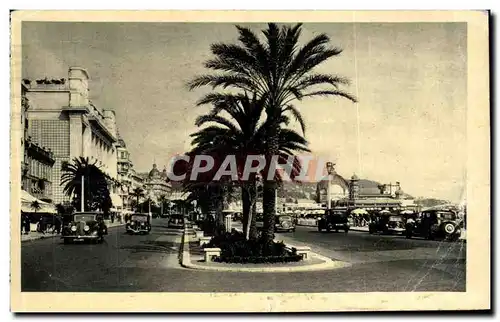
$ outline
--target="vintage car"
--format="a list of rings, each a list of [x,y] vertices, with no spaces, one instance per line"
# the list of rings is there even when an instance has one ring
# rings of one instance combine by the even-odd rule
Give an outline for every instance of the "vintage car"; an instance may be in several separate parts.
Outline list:
[[[406,238],[410,238],[417,236],[425,238],[430,240],[435,239],[456,240],[460,237],[461,231],[461,221],[453,210],[426,210],[428,211],[423,211],[417,220],[408,220],[406,224]]]
[[[127,233],[132,234],[148,234],[151,230],[151,225],[150,218],[149,214],[145,213],[135,213],[130,215],[127,219],[126,224],[126,229]]]
[[[375,216],[373,221],[368,224],[370,234],[376,233],[391,234],[402,234],[405,230],[405,224],[403,218],[403,216],[399,215],[389,214],[384,215],[379,215]]]
[[[346,210],[329,209],[325,211],[325,215],[321,217],[318,221],[318,231],[327,230],[325,231],[329,232],[334,229],[337,232],[342,229],[346,233],[348,233],[350,226],[348,220],[348,215]]]
[[[184,216],[181,214],[173,214],[169,216],[168,224],[168,228],[184,228],[185,220]]]
[[[294,232],[295,230],[295,224],[294,224],[291,216],[282,214],[284,215],[276,215],[275,220],[275,226],[274,231],[276,232],[281,231]]]
[[[98,212],[78,212],[73,214],[64,216],[63,221],[63,225],[61,237],[64,241],[64,243],[69,243],[75,241],[94,241],[100,243],[104,241],[104,235],[108,234],[107,227],[103,219],[103,214]]]

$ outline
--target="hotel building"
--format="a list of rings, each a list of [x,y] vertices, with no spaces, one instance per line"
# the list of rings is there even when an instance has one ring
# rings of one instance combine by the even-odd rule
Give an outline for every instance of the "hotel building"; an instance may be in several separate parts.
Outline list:
[[[27,114],[29,125],[29,130],[32,142],[50,149],[53,154],[54,162],[52,173],[52,199],[55,204],[70,201],[70,197],[63,194],[63,187],[60,183],[62,165],[66,162],[71,162],[73,158],[82,156],[97,161],[102,170],[106,173],[116,182],[117,176],[117,156],[115,144],[117,140],[117,130],[114,110],[100,110],[89,100],[89,75],[86,70],[78,67],[70,67],[67,79],[40,79],[33,81],[25,79],[23,82],[26,88],[26,96],[30,103],[30,107]],[[116,185],[110,184],[110,190],[113,204],[118,203],[121,199],[116,193]]]

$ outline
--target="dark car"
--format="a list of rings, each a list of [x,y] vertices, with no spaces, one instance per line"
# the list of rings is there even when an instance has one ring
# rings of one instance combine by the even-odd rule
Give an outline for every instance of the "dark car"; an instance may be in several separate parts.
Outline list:
[[[104,239],[104,235],[108,234],[107,226],[104,222],[102,214],[97,212],[80,212],[64,216],[63,220],[64,224],[61,237],[65,243],[76,241],[93,241],[101,243]]]
[[[169,216],[168,224],[168,228],[184,228],[185,220],[183,215],[179,214],[173,214]]]
[[[408,220],[406,224],[406,237],[409,238],[416,236],[422,237],[430,240],[435,239],[456,240],[460,237],[461,231],[461,221],[453,210],[429,210],[422,212],[420,217],[416,220]]]
[[[371,234],[375,233],[392,234],[402,234],[405,230],[405,226],[403,216],[399,215],[395,215],[389,214],[391,215],[379,215],[375,216],[374,220],[369,224],[369,233]]]
[[[147,234],[151,231],[151,227],[150,218],[149,214],[139,213],[133,213],[127,220],[126,225],[126,229],[127,233],[134,234]]]
[[[349,231],[350,225],[349,226],[347,211],[345,210],[339,210],[331,209],[325,211],[325,215],[321,217],[318,221],[318,231],[327,230],[325,231],[329,232],[334,229],[337,232],[342,229],[346,233]]]
[[[294,232],[295,230],[295,225],[293,221],[291,216],[287,215],[276,215],[275,220],[275,229],[274,227],[275,232],[281,231]]]

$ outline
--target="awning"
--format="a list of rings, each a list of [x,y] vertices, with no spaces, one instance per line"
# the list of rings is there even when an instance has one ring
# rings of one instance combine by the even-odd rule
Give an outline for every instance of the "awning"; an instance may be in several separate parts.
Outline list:
[[[57,214],[57,210],[54,204],[48,203],[38,199],[26,191],[25,190],[21,190],[21,211],[26,212],[34,213],[35,211],[32,207],[32,202],[37,201],[40,206],[40,209],[37,209],[36,212],[39,213],[44,213]]]
[[[34,201],[38,201],[40,203],[44,202],[42,201],[31,195],[31,194],[24,190],[21,190],[21,200],[24,204],[25,201],[26,203],[30,202],[30,203]]]
[[[21,210],[22,212],[35,213],[42,213],[57,214],[57,210],[55,206],[52,204],[46,203],[42,201],[39,201],[40,208],[35,211],[36,210],[31,207],[31,202],[22,202],[21,205]]]
[[[110,195],[112,203],[114,208],[123,207],[123,203],[122,199],[119,195],[115,194],[112,194]]]

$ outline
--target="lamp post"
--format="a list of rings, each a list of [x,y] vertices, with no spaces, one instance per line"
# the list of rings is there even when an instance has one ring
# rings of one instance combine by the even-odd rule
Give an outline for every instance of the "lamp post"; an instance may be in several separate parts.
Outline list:
[[[81,211],[84,212],[84,175],[82,175],[81,180]]]

